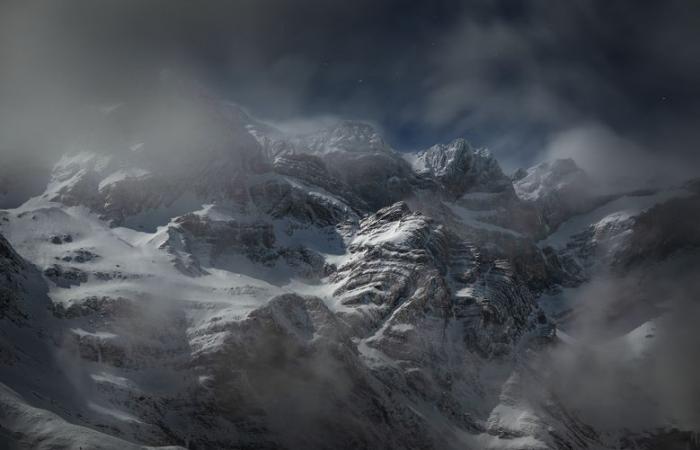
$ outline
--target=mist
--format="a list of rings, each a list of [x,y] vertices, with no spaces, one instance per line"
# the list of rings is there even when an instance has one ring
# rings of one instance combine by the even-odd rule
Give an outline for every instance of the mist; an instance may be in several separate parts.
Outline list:
[[[552,394],[576,420],[617,437],[676,430],[700,433],[700,332],[698,194],[688,180],[700,180],[700,2],[689,0],[652,1],[397,1],[258,0],[189,2],[177,0],[32,2],[7,0],[0,7],[0,232],[44,278],[42,300],[65,308],[37,327],[37,343],[49,329],[53,343],[45,342],[67,391],[77,395],[70,420],[142,443],[196,445],[324,448],[331,441],[351,447],[440,448],[440,444],[549,445],[572,427],[538,404],[536,421],[520,404],[517,364],[533,330],[556,323],[560,337],[539,348],[537,388]],[[541,162],[571,158],[586,173],[570,184],[566,174],[534,175],[528,199],[517,194],[512,175]],[[139,420],[114,421],[88,405],[96,399],[134,414]],[[579,219],[584,227],[553,250],[542,241]],[[565,315],[545,317],[538,299],[558,291]],[[611,226],[626,254],[607,254],[597,232]],[[554,264],[572,254],[584,268],[572,275]],[[94,375],[108,374],[130,383],[106,389]],[[371,125],[340,130],[341,137],[313,133],[347,123]],[[17,374],[34,368],[19,356]],[[668,209],[644,212],[671,197]],[[465,137],[471,145],[438,146]],[[17,389],[34,395],[31,379]],[[65,413],[42,398],[40,407]]]
[[[644,149],[644,178],[654,177],[645,166],[660,164],[697,169],[697,130],[690,119],[698,114],[698,79],[700,67],[692,56],[700,15],[694,2],[676,0],[662,5],[617,4],[580,0],[571,7],[540,2],[456,2],[447,0],[409,6],[392,1],[379,4],[306,1],[294,3],[266,0],[225,5],[216,1],[200,7],[184,2],[106,2],[100,6],[80,1],[49,3],[3,2],[0,26],[0,95],[3,154],[49,156],[89,123],[93,108],[149,97],[157,89],[164,69],[203,85],[215,97],[236,101],[264,120],[295,124],[327,117],[366,120],[379,125],[394,148],[414,151],[461,135],[493,150],[507,170],[530,165],[553,153],[559,155],[563,137],[576,138],[581,159],[609,157],[612,162],[626,158],[630,148]]]
[[[612,431],[623,429],[639,432],[669,427],[700,432],[700,410],[698,406],[700,366],[696,358],[688,357],[700,344],[700,333],[693,324],[700,313],[699,285],[696,274],[699,269],[696,250],[687,250],[661,262],[634,268],[621,274],[607,269],[599,271],[581,287],[566,294],[562,298],[576,312],[559,327],[564,336],[564,343],[552,350],[544,360],[551,388],[564,403],[570,405],[586,421],[599,429]]]

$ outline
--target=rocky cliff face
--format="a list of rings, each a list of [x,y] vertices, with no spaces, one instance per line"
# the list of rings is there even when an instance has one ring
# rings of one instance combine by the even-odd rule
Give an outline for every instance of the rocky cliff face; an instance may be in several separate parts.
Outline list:
[[[2,274],[0,278],[0,318],[11,318],[16,319],[22,316],[20,308],[20,298],[19,293],[21,290],[21,273],[24,268],[24,263],[4,237],[0,235],[0,273]]]
[[[41,448],[114,448],[173,445],[189,448],[618,448],[619,436],[593,428],[552,390],[546,353],[565,344],[557,337],[556,320],[537,298],[543,292],[581,285],[596,268],[664,256],[689,243],[690,218],[669,241],[659,238],[669,226],[662,218],[695,205],[693,196],[648,209],[670,196],[640,196],[636,213],[603,199],[569,203],[588,181],[570,160],[533,168],[513,184],[489,153],[459,140],[408,156],[395,152],[370,125],[350,121],[308,135],[291,136],[253,119],[236,105],[196,97],[198,123],[208,131],[178,147],[187,161],[180,164],[162,155],[163,135],[136,129],[130,132],[145,138],[108,155],[97,152],[66,156],[57,164],[45,192],[16,209],[0,212],[0,284],[3,361],[12,361],[0,370],[0,440]]]
[[[497,162],[486,149],[475,149],[463,139],[457,139],[447,145],[439,144],[415,155],[410,155],[409,159],[415,171],[420,174],[434,178],[442,184],[448,192],[458,197],[468,192],[480,192],[497,193],[505,191],[512,191],[513,187],[510,181],[503,173]]]

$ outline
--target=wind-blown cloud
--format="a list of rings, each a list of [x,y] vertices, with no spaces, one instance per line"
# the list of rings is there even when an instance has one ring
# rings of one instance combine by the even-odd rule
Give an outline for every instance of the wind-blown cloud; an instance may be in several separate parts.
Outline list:
[[[573,158],[602,189],[617,192],[645,188],[655,188],[660,186],[679,185],[688,179],[700,175],[692,158],[684,158],[673,152],[666,153],[642,146],[634,141],[623,137],[601,124],[589,123],[552,134],[542,156],[543,159],[549,160],[561,158]]]
[[[75,123],[84,123],[82,105],[112,103],[150,94],[163,67],[198,79],[219,96],[241,102],[258,116],[277,122],[297,122],[316,117],[339,117],[368,120],[381,125],[392,145],[399,149],[418,149],[462,135],[492,149],[508,170],[537,161],[550,140],[567,130],[594,123],[651,153],[668,155],[696,168],[699,133],[692,119],[700,114],[700,65],[695,57],[700,36],[700,5],[690,0],[673,0],[662,4],[579,0],[572,3],[439,0],[435,2],[352,2],[309,0],[294,2],[271,0],[234,2],[130,1],[94,3],[75,0],[58,3],[3,2],[0,12],[0,113],[2,152],[45,154],[58,146],[56,136],[75,136]]]

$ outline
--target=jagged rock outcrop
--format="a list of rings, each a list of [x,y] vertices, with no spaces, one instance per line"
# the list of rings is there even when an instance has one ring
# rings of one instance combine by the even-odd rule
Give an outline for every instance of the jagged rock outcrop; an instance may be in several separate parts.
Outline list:
[[[285,153],[275,157],[273,161],[273,168],[275,172],[283,175],[290,176],[317,187],[319,187],[342,200],[349,205],[357,210],[364,211],[368,209],[364,201],[356,195],[351,186],[342,182],[340,174],[329,171],[324,162],[319,156],[302,153]]]
[[[402,202],[380,210],[360,223],[349,244],[349,257],[332,276],[339,283],[334,293],[342,305],[350,307],[363,306],[368,308],[358,308],[365,317],[353,319],[357,326],[369,330],[375,327],[390,313],[422,287],[430,286],[430,301],[435,305],[442,305],[444,316],[449,308],[449,294],[441,276],[446,270],[447,237],[444,231],[434,225],[430,219],[419,213],[412,213],[406,204]]]
[[[19,305],[20,299],[20,293],[22,289],[21,282],[21,272],[25,268],[25,264],[19,256],[3,236],[0,233],[0,320],[6,317],[16,319],[23,316]]]
[[[383,323],[383,327],[410,330],[425,320],[444,324],[454,318],[464,321],[465,337],[471,349],[486,355],[497,354],[507,348],[507,344],[521,334],[527,323],[527,318],[536,307],[530,294],[517,279],[506,261],[485,259],[476,249],[442,226],[418,212],[411,212],[406,203],[396,203],[363,220],[349,244],[349,256],[332,276],[338,283],[334,294],[342,305],[349,309],[347,320],[366,334]]]
[[[354,214],[352,208],[341,200],[326,193],[315,189],[310,189],[306,183],[283,179],[272,179],[250,187],[250,197],[253,205],[263,212],[274,218],[281,219],[287,217],[295,219],[305,224],[323,226],[335,225],[349,216]]]
[[[450,194],[459,197],[468,192],[478,192],[497,193],[507,191],[512,191],[512,184],[507,176],[503,174],[502,170],[497,162],[486,149],[474,149],[465,139],[457,139],[447,144],[438,144],[420,153],[410,156],[410,161],[416,173],[433,178],[440,182]]]
[[[301,246],[290,247],[278,244],[272,224],[260,221],[254,222],[243,222],[232,219],[214,219],[207,215],[189,214],[176,218],[168,227],[166,232],[167,238],[158,246],[174,255],[176,267],[187,275],[198,276],[208,274],[202,266],[246,272],[255,268],[246,268],[241,257],[246,259],[249,263],[269,268],[277,268],[282,279],[290,269],[294,274],[305,279],[318,279],[324,276],[326,269],[324,258],[312,250]]]

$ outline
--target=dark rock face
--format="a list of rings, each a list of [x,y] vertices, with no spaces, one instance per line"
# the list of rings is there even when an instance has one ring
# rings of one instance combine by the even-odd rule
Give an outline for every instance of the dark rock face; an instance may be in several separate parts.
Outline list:
[[[487,356],[504,350],[491,345],[503,338],[504,345],[519,335],[527,325],[528,316],[535,307],[532,297],[517,279],[508,262],[500,260],[488,260],[474,248],[426,216],[411,212],[405,203],[398,203],[382,210],[362,221],[349,250],[352,257],[332,275],[340,283],[334,295],[346,306],[372,306],[358,318],[350,316],[349,321],[359,320],[358,327],[367,330],[386,320],[389,314],[394,313],[389,322],[414,326],[411,320],[422,321],[429,317],[445,324],[454,318],[464,320],[465,338],[474,348]]]
[[[197,371],[208,376],[206,398],[211,400],[212,413],[239,426],[241,414],[247,415],[246,421],[259,420],[267,425],[257,430],[241,430],[248,439],[266,437],[290,448],[353,448],[377,445],[391,447],[415,448],[418,443],[426,444],[424,437],[412,442],[416,434],[402,435],[388,431],[403,428],[385,408],[394,408],[379,385],[374,384],[350,341],[350,331],[325,305],[320,299],[289,294],[272,299],[268,305],[253,312],[246,320],[225,325],[226,340],[216,353],[196,353],[193,362]],[[207,439],[205,446],[227,445],[224,433],[214,431]]]
[[[77,249],[64,256],[59,259],[65,262],[86,263],[100,258],[100,256],[87,249]]]
[[[369,210],[373,211],[409,197],[418,189],[424,187],[425,182],[414,175],[407,163],[395,153],[368,153],[346,152],[335,152],[324,155],[324,160],[328,166],[338,173],[345,184],[349,185],[360,199],[369,206]]]
[[[44,275],[49,279],[59,286],[66,287],[78,285],[87,281],[89,275],[80,269],[72,267],[67,267],[55,264],[44,270]]]
[[[155,177],[149,176],[145,177],[128,179],[124,182],[109,184],[98,190],[93,203],[93,207],[102,214],[103,218],[117,225],[123,224],[125,220],[131,216],[164,206],[171,206],[182,194],[182,188],[179,184],[175,185]]]
[[[305,188],[305,185],[284,180],[270,180],[250,187],[250,197],[252,202],[257,208],[275,218],[282,218],[289,217],[307,224],[316,224],[322,226],[334,225],[343,220],[352,212],[351,208],[343,202],[329,196],[312,192]]]
[[[17,274],[23,267],[23,263],[21,258],[7,241],[4,236],[0,235],[0,263],[2,268],[2,272],[5,277],[5,279],[9,281],[9,279],[13,274]]]
[[[59,303],[52,305],[52,312],[56,317],[70,319],[101,315],[105,315],[109,317],[131,317],[137,314],[132,301],[123,297],[116,298],[104,296],[103,297],[91,296],[74,302],[67,307]]]
[[[21,258],[2,235],[0,233],[0,320],[6,317],[17,318],[22,316],[19,303],[20,299],[20,293],[22,289],[21,282],[21,272],[26,268],[25,264]]]
[[[434,178],[444,186],[448,192],[457,197],[469,191],[484,192],[497,192],[512,191],[512,185],[509,178],[503,174],[496,160],[484,149],[474,149],[463,139],[458,139],[446,145],[438,144],[417,155],[413,162],[414,169],[420,174]]]
[[[697,250],[700,246],[700,195],[694,195],[686,198],[674,199],[656,206],[647,211],[636,218],[630,228],[631,236],[623,250],[616,255],[615,265],[627,268],[645,262],[663,260],[676,252]]]
[[[51,243],[58,245],[65,243],[69,243],[73,242],[73,238],[70,234],[67,234],[63,235],[55,235],[50,238]]]
[[[677,253],[696,251],[700,246],[697,223],[700,205],[697,194],[686,197],[673,199],[659,204],[635,216],[612,220],[607,220],[589,227],[572,237],[563,249],[556,251],[551,248],[545,248],[550,277],[558,283],[569,286],[576,286],[585,281],[598,271],[611,269],[615,274],[623,274],[639,266],[658,263]]]
[[[633,218],[618,222],[612,222],[600,227],[591,227],[571,238],[566,247],[554,255],[550,249],[550,263],[554,266],[553,271],[557,272],[561,285],[576,286],[587,280],[598,270],[616,265],[619,258],[618,253],[627,245],[624,236],[634,223]]]
[[[311,185],[323,188],[327,192],[337,197],[358,210],[366,210],[367,206],[353,191],[350,186],[342,182],[340,174],[329,171],[323,159],[319,156],[301,153],[286,153],[274,157],[273,167],[276,173],[293,177]]]
[[[313,250],[300,246],[292,247],[280,246],[276,243],[276,239],[272,224],[264,222],[241,222],[233,220],[214,220],[194,214],[187,214],[176,219],[173,226],[168,229],[169,237],[160,247],[167,250],[176,258],[176,264],[186,275],[197,276],[206,274],[201,265],[230,269],[230,264],[242,271],[239,261],[231,258],[240,255],[252,263],[271,268],[283,263],[299,276],[306,279],[318,279],[324,275],[326,268],[324,259]]]
[[[243,253],[252,258],[265,258],[265,253],[273,248],[275,238],[270,224],[260,222],[245,224],[233,221],[219,222],[208,221],[195,214],[188,214],[177,219],[175,223],[194,236],[204,238],[206,242],[212,244],[212,257],[216,259],[217,255],[231,251]]]
[[[352,256],[349,262],[339,267],[333,277],[339,281],[340,285],[333,295],[337,297],[342,296],[341,302],[346,305],[372,305],[377,307],[374,318],[370,317],[361,319],[364,327],[377,326],[371,322],[379,321],[398,306],[398,302],[410,297],[419,287],[427,283],[445,284],[441,281],[440,268],[444,274],[447,240],[443,230],[435,228],[429,218],[417,213],[411,213],[406,203],[398,203],[379,211],[374,215],[362,221],[349,249]],[[435,287],[433,302],[437,304],[448,301],[446,287]]]

